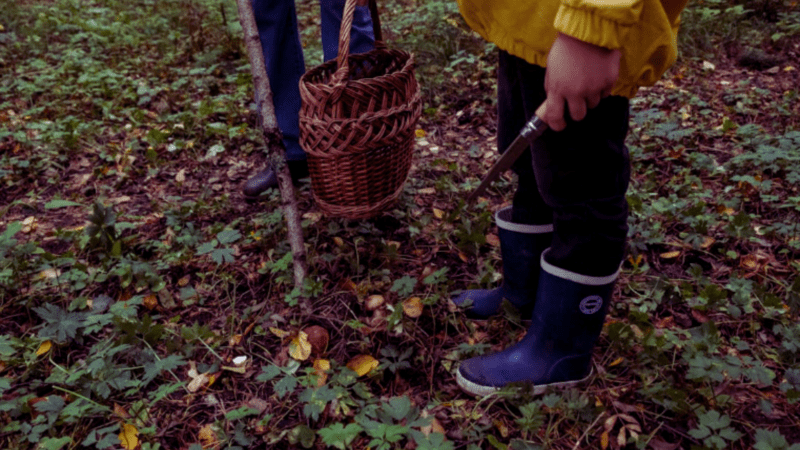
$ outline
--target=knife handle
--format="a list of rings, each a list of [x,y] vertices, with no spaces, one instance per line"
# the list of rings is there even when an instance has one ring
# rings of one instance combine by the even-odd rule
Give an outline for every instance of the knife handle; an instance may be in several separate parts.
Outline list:
[[[548,128],[547,124],[540,118],[535,114],[524,126],[520,132],[520,135],[528,140],[531,145],[532,145],[534,141],[544,133]]]

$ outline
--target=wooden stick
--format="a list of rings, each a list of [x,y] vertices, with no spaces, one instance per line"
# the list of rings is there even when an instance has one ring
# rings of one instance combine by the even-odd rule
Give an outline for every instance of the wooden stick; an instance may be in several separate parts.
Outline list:
[[[287,224],[289,242],[293,257],[294,281],[296,288],[302,289],[307,272],[306,255],[299,212],[290,173],[285,162],[285,149],[281,132],[278,126],[273,102],[273,98],[266,70],[263,52],[254,16],[251,0],[237,0],[239,18],[244,34],[244,40],[250,63],[255,92],[256,107],[263,136],[271,165],[276,173],[282,201],[281,205]]]

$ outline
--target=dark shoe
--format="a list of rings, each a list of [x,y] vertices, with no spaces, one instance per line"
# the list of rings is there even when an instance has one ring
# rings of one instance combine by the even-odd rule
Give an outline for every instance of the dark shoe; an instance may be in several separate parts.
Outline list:
[[[601,332],[618,272],[606,277],[593,277],[577,274],[554,266],[546,262],[543,254],[536,301],[533,311],[532,323],[525,337],[516,344],[500,352],[471,358],[460,365],[457,372],[457,383],[465,391],[473,395],[486,396],[511,383],[520,382],[533,384],[535,396],[542,393],[549,387],[569,387],[577,384],[589,377],[592,351]]]
[[[512,222],[512,207],[507,207],[497,212],[495,217],[498,227],[498,235],[500,239],[504,278],[501,286],[491,290],[467,290],[452,300],[456,305],[464,307],[469,318],[483,320],[500,312],[503,299],[507,300],[519,310],[523,320],[529,319],[534,305],[540,269],[540,256],[543,250],[549,247],[552,239],[553,225],[531,225]]]
[[[243,188],[244,197],[249,200],[256,200],[262,193],[271,188],[277,187],[278,183],[276,174],[271,166],[265,170],[255,175],[247,181]],[[287,161],[292,179],[295,184],[302,178],[309,177],[307,160],[299,161]]]

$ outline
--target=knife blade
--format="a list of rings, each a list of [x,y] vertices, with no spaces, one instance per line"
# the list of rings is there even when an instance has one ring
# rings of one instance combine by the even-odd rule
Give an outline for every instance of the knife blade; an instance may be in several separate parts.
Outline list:
[[[547,124],[535,114],[524,126],[517,137],[495,163],[481,182],[468,198],[466,203],[471,203],[475,201],[481,193],[483,193],[489,185],[493,181],[501,174],[510,168],[514,163],[529,146],[547,130]]]

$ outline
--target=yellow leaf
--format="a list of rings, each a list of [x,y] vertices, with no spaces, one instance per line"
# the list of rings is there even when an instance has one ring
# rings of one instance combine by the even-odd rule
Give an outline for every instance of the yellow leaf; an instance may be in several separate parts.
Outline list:
[[[187,275],[178,280],[178,283],[177,283],[179,287],[185,287],[189,284],[190,278],[190,277],[191,276]]]
[[[616,359],[609,364],[609,367],[613,367],[622,363],[624,359],[623,357],[620,357]]]
[[[715,239],[711,237],[705,237],[703,241],[700,246],[700,247],[704,249],[708,249],[715,241]]]
[[[337,236],[333,238],[334,243],[339,247],[343,247],[344,246],[344,242],[342,238]]]
[[[330,370],[330,361],[323,359],[316,359],[313,364],[314,371],[317,378],[317,386],[322,386],[326,383],[328,375],[326,371]]]
[[[236,335],[232,335],[229,339],[229,345],[232,346],[236,346],[240,344],[242,342],[243,336],[242,334],[234,334]]]
[[[40,356],[48,352],[49,352],[52,347],[52,342],[49,340],[42,342],[36,352],[36,356]]]
[[[406,315],[412,318],[417,318],[422,314],[423,310],[423,306],[420,297],[411,297],[403,302],[403,310]]]
[[[290,333],[287,331],[285,331],[275,327],[269,327],[269,330],[276,336],[280,338],[288,337]]]
[[[486,242],[493,247],[500,247],[500,242],[499,237],[495,234],[488,234],[486,237]]]
[[[358,355],[352,359],[347,363],[347,367],[356,372],[358,376],[362,376],[367,374],[372,370],[378,367],[379,363],[376,359],[369,355]]]
[[[670,251],[672,252],[667,252],[660,254],[660,257],[664,259],[673,259],[678,257],[682,253],[679,251]]]
[[[503,438],[507,438],[509,434],[509,430],[507,426],[502,422],[499,420],[493,420],[493,424]]]
[[[437,208],[433,208],[433,213],[436,218],[441,220],[444,216],[444,211],[441,210]]]
[[[203,442],[203,448],[217,448],[218,444],[218,439],[216,434],[213,428],[212,424],[207,424],[202,427],[198,433],[199,440]]]
[[[415,135],[417,138],[421,138],[425,137],[427,133],[424,130],[420,129],[416,129],[415,131]]]
[[[637,266],[641,263],[643,259],[643,255],[642,254],[638,254],[635,259],[631,254],[628,258],[629,261],[632,265]]]
[[[469,261],[469,257],[463,252],[459,251],[458,256],[464,263],[468,263]]]
[[[146,296],[143,300],[143,302],[144,306],[150,310],[153,310],[158,304],[157,296],[155,294],[151,294]]]
[[[289,345],[289,356],[298,361],[304,361],[308,359],[311,353],[311,345],[308,341],[308,337],[306,333],[300,330],[297,335],[292,340]]]
[[[604,431],[601,435],[601,446],[602,450],[604,450],[608,448],[609,444],[609,435],[608,431]]]
[[[750,270],[754,270],[758,268],[758,263],[756,255],[750,254],[743,257],[740,262],[740,267]]]
[[[138,445],[138,431],[134,425],[128,424],[122,424],[122,430],[118,437],[121,445],[127,450],[134,450]]]

